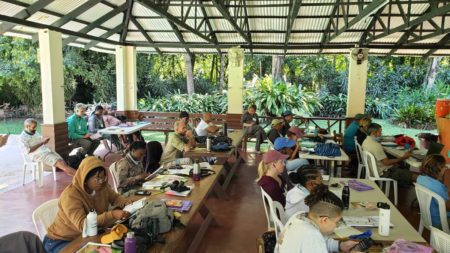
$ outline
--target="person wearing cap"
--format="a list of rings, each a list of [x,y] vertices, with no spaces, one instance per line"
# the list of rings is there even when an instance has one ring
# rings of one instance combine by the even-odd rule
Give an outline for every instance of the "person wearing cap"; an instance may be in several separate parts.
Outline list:
[[[296,142],[303,137],[305,131],[295,126],[289,128],[286,135],[288,139],[296,141]]]
[[[271,129],[268,133],[268,138],[272,144],[273,144],[278,137],[283,137],[281,130],[283,126],[283,122],[281,120],[277,119],[273,119],[271,123],[272,128]]]
[[[282,113],[282,115],[283,119],[281,132],[282,136],[286,136],[288,131],[290,128],[290,124],[293,120],[294,115],[291,110],[287,110]]]
[[[256,113],[256,105],[251,104],[248,108],[246,112],[242,115],[241,122],[245,131],[246,136],[247,135],[254,135],[256,138],[256,142],[255,149],[257,153],[260,153],[260,146],[264,141],[267,137],[265,132],[263,128],[259,125],[259,119],[257,114]]]
[[[285,190],[286,181],[281,177],[281,175],[285,169],[285,160],[289,157],[275,150],[270,150],[264,154],[261,162],[258,167],[258,177],[256,181],[259,186],[271,197],[273,201],[277,201],[284,207],[286,203],[286,198],[284,194]]]
[[[283,137],[280,137],[275,140],[274,145],[274,149],[278,151],[283,154],[288,155],[288,157],[286,161],[286,166],[287,172],[290,172],[295,171],[301,167],[305,165],[309,165],[309,163],[306,159],[296,158],[295,158],[299,151],[300,147],[296,141]]]
[[[86,119],[85,120],[86,105],[81,103],[77,103],[74,109],[74,114],[67,118],[68,129],[68,133],[69,137],[71,143],[81,146],[83,149],[83,153],[88,155],[92,155],[99,145],[101,143],[97,140],[93,140],[90,138],[91,134],[88,131]]]
[[[44,245],[46,250],[50,253],[55,253],[59,252],[73,240],[79,238],[82,234],[84,224],[90,211],[93,210],[97,213],[97,226],[100,228],[107,228],[113,225],[117,221],[128,217],[129,213],[121,209],[126,205],[132,203],[131,199],[128,199],[115,192],[107,182],[107,171],[103,166],[103,162],[98,158],[94,156],[89,156],[82,161],[72,180],[71,184],[66,187],[59,198],[58,209],[56,216],[52,224],[48,227],[47,234],[44,238]],[[117,208],[109,209],[110,205]]]
[[[173,165],[180,164],[190,164],[192,159],[188,158],[183,158],[183,153],[191,150],[195,148],[196,144],[195,138],[191,131],[186,130],[186,124],[184,120],[179,121],[175,122],[174,127],[175,132],[170,134],[168,141],[163,150],[160,162],[164,167],[169,167]]]
[[[355,120],[349,125],[345,131],[344,135],[343,146],[344,149],[347,154],[353,154],[356,152],[355,149],[355,145],[354,138],[360,126],[360,121],[365,118],[370,118],[370,116],[366,114],[356,114],[355,116]]]

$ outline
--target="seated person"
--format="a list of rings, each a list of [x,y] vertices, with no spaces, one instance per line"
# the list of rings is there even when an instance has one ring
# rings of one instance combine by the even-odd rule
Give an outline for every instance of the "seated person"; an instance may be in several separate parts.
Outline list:
[[[180,120],[180,121],[175,122],[174,127],[175,133],[170,134],[168,141],[164,148],[160,163],[165,167],[169,167],[178,164],[191,164],[191,158],[183,158],[183,153],[191,150],[195,148],[196,142],[192,132],[187,130],[185,121]]]
[[[103,108],[101,105],[97,105],[94,110],[89,117],[88,122],[88,127],[89,133],[93,135],[97,134],[99,130],[106,128],[106,124],[104,121],[103,114]],[[102,134],[100,139],[110,139],[112,143],[113,144],[117,147],[120,147],[118,135]]]
[[[356,134],[357,141],[361,146],[362,144],[368,135],[368,134],[367,130],[369,126],[372,122],[373,121],[369,118],[364,118],[360,120],[360,126]]]
[[[68,165],[58,153],[54,152],[48,147],[45,145],[49,142],[49,138],[43,138],[40,134],[36,132],[37,128],[37,120],[29,118],[24,121],[24,129],[20,136],[20,140],[26,154],[25,155],[29,156],[33,161],[37,162],[41,162],[48,166],[53,166],[58,168],[62,170],[66,173],[71,176],[75,175],[76,170]]]
[[[278,137],[283,137],[282,133],[281,135],[281,130],[283,126],[283,122],[277,119],[273,119],[271,123],[272,128],[271,129],[267,134],[268,138],[273,145]]]
[[[90,210],[95,210],[97,214],[97,225],[99,229],[107,228],[113,225],[116,221],[127,218],[129,213],[120,209],[133,202],[115,192],[107,182],[107,172],[101,160],[93,156],[89,156],[82,161],[70,185],[65,188],[60,197],[58,206],[59,208],[55,219],[48,229],[47,234],[44,238],[44,245],[46,250],[50,253],[55,253],[59,252],[73,240],[81,236],[83,231],[84,223]],[[118,207],[109,211],[110,205]]]
[[[74,109],[74,114],[67,118],[68,129],[68,133],[69,137],[71,143],[79,145],[83,148],[83,153],[88,155],[92,155],[97,148],[99,144],[99,140],[93,140],[89,137],[92,135],[88,133],[87,124],[85,117],[86,107],[83,103],[77,103]]]
[[[295,158],[296,154],[298,154],[300,147],[300,145],[296,142],[292,140],[290,140],[284,137],[278,137],[275,141],[274,145],[274,149],[286,155],[288,155],[288,157],[286,161],[286,169],[288,173],[294,171],[295,171],[305,165],[309,165],[309,164],[308,160],[299,158]]]
[[[103,112],[103,120],[106,128],[112,126],[117,126],[121,124],[121,121],[115,117],[113,115],[109,114],[108,110],[105,109]]]
[[[360,126],[360,121],[365,118],[369,118],[371,117],[366,114],[356,114],[355,116],[355,120],[348,126],[344,133],[343,139],[343,147],[346,153],[348,154],[352,154],[356,152],[355,149],[355,145],[354,138]]]
[[[136,186],[140,186],[145,180],[148,175],[145,171],[142,161],[146,153],[146,143],[142,141],[138,141],[131,144],[129,152],[120,160],[116,164],[118,176],[118,190],[121,194],[125,192]]]
[[[284,194],[284,190],[286,183],[281,175],[285,169],[284,161],[289,157],[275,150],[271,150],[263,154],[263,158],[259,165],[258,170],[258,177],[256,181],[259,186],[271,197],[273,201],[277,201],[284,207],[286,203],[286,198]]]
[[[204,137],[209,135],[207,134],[215,134],[218,132],[219,128],[213,123],[212,122],[211,113],[208,112],[203,114],[203,117],[200,122],[195,129],[195,131],[198,137]]]
[[[190,121],[190,117],[189,113],[185,111],[181,111],[179,116],[179,120],[184,122],[186,126],[187,131],[192,133],[195,137],[196,133],[197,132],[193,130],[195,130],[192,126],[192,122]]]
[[[315,166],[311,165],[305,165],[300,168],[295,172],[289,173],[289,179],[295,186],[287,192],[286,199],[286,204],[285,209],[286,213],[286,218],[288,219],[296,213],[299,212],[309,212],[309,207],[305,204],[304,200],[315,188],[317,186],[322,184],[322,177],[319,170]]]
[[[286,136],[288,132],[288,131],[291,127],[290,124],[293,120],[294,114],[289,110],[287,110],[283,112],[281,116],[283,117],[283,123],[281,131],[282,136]]]
[[[5,146],[9,137],[9,134],[5,134],[7,135],[0,135],[0,147],[4,146],[4,144]]]
[[[264,141],[267,138],[264,130],[259,124],[259,119],[257,114],[256,113],[256,105],[250,105],[247,110],[243,115],[241,119],[241,122],[243,125],[244,130],[246,135],[252,135],[256,136],[256,142],[255,149],[257,153],[260,153],[260,146]]]
[[[295,126],[290,128],[289,129],[286,134],[288,139],[293,140],[297,142],[302,138],[304,134],[304,130],[301,129]]]
[[[442,197],[446,203],[447,215],[447,220],[450,216],[450,203],[447,186],[443,182],[444,175],[446,168],[446,161],[444,157],[438,154],[428,155],[423,161],[420,169],[423,174],[417,177],[417,184],[425,187]],[[436,200],[432,199],[430,210],[431,215],[432,225],[437,228],[442,229],[442,226],[440,218],[438,204]]]
[[[378,171],[380,176],[395,179],[400,186],[406,187],[411,185],[411,173],[408,168],[400,168],[397,164],[405,160],[411,156],[411,151],[406,152],[402,157],[393,159],[389,159],[384,151],[383,147],[377,140],[382,134],[382,129],[380,125],[375,123],[369,124],[368,131],[369,135],[365,140],[362,145],[363,150],[370,152],[375,157],[377,164]]]
[[[298,213],[291,217],[286,223],[281,235],[279,235],[280,240],[277,243],[279,253],[286,253],[290,252],[303,253],[316,253],[339,252],[348,252],[359,242],[350,240],[346,241],[341,241],[335,240],[329,237],[342,219],[342,215],[344,207],[342,201],[338,197],[328,190],[327,186],[323,185],[319,185],[305,198],[304,202],[309,208],[309,212]]]
[[[47,253],[43,245],[43,244],[38,236],[30,232],[24,231],[21,231],[9,234],[0,237],[0,248],[2,253],[16,253],[20,252],[27,253]]]

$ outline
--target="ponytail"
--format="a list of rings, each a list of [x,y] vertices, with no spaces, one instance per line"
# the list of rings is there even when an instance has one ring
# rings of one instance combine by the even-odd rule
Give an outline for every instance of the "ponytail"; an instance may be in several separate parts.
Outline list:
[[[262,178],[261,177],[265,175],[270,168],[271,164],[272,163],[266,164],[261,161],[258,166],[258,178],[255,180],[258,181]]]

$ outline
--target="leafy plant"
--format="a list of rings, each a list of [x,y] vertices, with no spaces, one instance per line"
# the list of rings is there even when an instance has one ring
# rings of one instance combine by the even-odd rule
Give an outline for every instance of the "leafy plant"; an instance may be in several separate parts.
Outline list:
[[[324,93],[320,95],[320,102],[323,106],[320,110],[316,111],[315,115],[317,116],[326,117],[336,117],[345,116],[346,111],[347,95],[342,93],[340,93],[337,95],[325,93]]]
[[[432,107],[423,107],[415,104],[411,104],[403,107],[399,109],[395,109],[394,118],[395,122],[400,123],[405,125],[405,127],[426,128],[426,124],[427,125],[435,119],[433,113],[434,111]]]
[[[316,94],[312,92],[309,92],[299,88],[298,86],[292,85],[290,83],[280,82],[273,84],[272,77],[267,75],[262,79],[257,81],[253,87],[250,87],[245,90],[244,101],[244,106],[248,106],[250,104],[254,104],[257,106],[258,110],[261,115],[276,116],[280,116],[283,111],[288,110],[292,110],[295,115],[310,116],[322,106]]]

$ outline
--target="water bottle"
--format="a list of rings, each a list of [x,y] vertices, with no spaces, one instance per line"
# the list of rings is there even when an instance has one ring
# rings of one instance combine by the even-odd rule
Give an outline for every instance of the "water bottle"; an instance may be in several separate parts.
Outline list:
[[[97,230],[97,214],[95,210],[93,209],[91,209],[86,218],[86,235],[89,236],[96,236],[98,231]]]
[[[206,142],[206,146],[207,152],[211,152],[211,138],[209,137],[207,137]]]
[[[345,209],[348,209],[349,208],[350,194],[349,186],[347,185],[346,184],[343,188],[342,193],[342,198],[343,204]]]
[[[193,180],[195,181],[199,181],[201,179],[200,176],[200,169],[199,160],[195,160],[194,164],[193,165]]]
[[[378,233],[382,236],[389,236],[390,230],[390,204],[380,202],[376,204],[379,209],[379,218]]]
[[[136,239],[134,235],[134,232],[128,232],[125,241],[125,253],[136,253],[137,250]]]
[[[225,121],[223,124],[223,135],[226,136],[227,136],[227,124]]]

